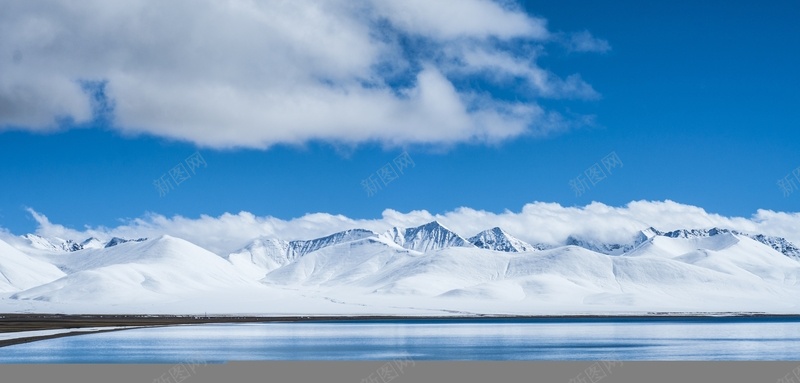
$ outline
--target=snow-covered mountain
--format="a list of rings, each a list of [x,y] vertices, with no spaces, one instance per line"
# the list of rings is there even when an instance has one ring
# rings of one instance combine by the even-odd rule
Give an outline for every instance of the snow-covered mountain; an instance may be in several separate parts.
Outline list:
[[[106,243],[104,245],[105,248],[116,246],[123,243],[132,242],[142,242],[148,239],[147,238],[131,239],[125,239],[117,237],[114,237]]]
[[[72,240],[67,240],[56,237],[47,238],[33,234],[25,234],[27,235],[21,236],[29,242],[31,246],[37,249],[51,251],[59,251],[66,252],[80,250],[82,245]]]
[[[760,234],[742,234],[765,245],[769,246],[787,256],[800,261],[800,249],[796,245],[781,237],[767,236]]]
[[[378,236],[372,236],[329,246],[308,254],[285,266],[272,271],[263,278],[262,282],[278,285],[299,285],[328,286],[344,285],[365,280],[379,280],[384,278],[383,273],[394,265],[402,262],[409,257],[420,256],[418,252],[404,248],[384,237]]]
[[[398,228],[393,228],[383,235],[386,238],[407,249],[424,252],[442,249],[452,247],[473,247],[474,245],[459,235],[443,226],[437,221],[434,221],[417,227],[404,229]]]
[[[92,237],[89,238],[80,243],[80,249],[97,249],[105,247],[105,244],[101,241],[96,238]]]
[[[353,229],[340,232],[321,238],[310,240],[298,240],[290,242],[290,247],[297,256],[301,256],[325,247],[332,246],[341,243],[349,242],[365,238],[378,236],[377,234],[369,230],[359,229]]]
[[[100,241],[99,239],[92,237],[79,241],[71,239],[64,239],[56,237],[51,237],[47,238],[34,234],[26,234],[21,237],[26,240],[32,248],[48,251],[65,252],[72,252],[87,249],[96,249],[106,247],[112,247],[122,243],[133,241],[141,242],[146,240],[146,238],[141,238],[132,240],[115,237],[106,242]]]
[[[531,251],[544,250],[543,248],[534,246],[523,241],[509,234],[500,228],[496,227],[489,230],[483,231],[468,239],[468,241],[478,248],[507,252],[527,252]]]
[[[569,308],[573,310],[664,310],[708,311],[774,309],[799,310],[797,294],[800,290],[800,264],[749,238],[704,238],[709,249],[695,250],[696,242],[661,236],[639,248],[633,256],[610,256],[574,246],[529,253],[487,251],[479,248],[453,247],[423,254],[394,252],[388,245],[371,238],[314,252],[268,274],[262,281],[272,284],[334,294],[338,291],[348,291],[349,297],[366,297],[355,301],[385,304],[389,302],[409,302],[395,297],[414,297],[414,301],[430,299],[442,305],[465,305],[472,310],[493,310],[488,307],[502,307],[503,312],[534,312],[543,307],[560,312]]]
[[[371,237],[377,237],[378,234],[368,230],[360,229],[351,229],[316,239],[287,241],[271,238],[258,238],[243,248],[223,257],[232,263],[243,272],[251,276],[261,278],[268,272],[287,264],[304,255],[327,247]]]
[[[766,236],[762,234],[750,234],[733,230],[717,228],[705,229],[681,229],[668,232],[663,232],[651,227],[641,231],[628,242],[622,243],[611,243],[571,236],[567,240],[565,244],[577,246],[608,255],[620,255],[629,253],[639,246],[651,239],[658,236],[672,238],[691,239],[714,237],[720,235],[730,234],[749,238],[764,244],[785,255],[788,257],[800,260],[800,248],[784,238],[778,237]]]
[[[628,253],[649,240],[656,236],[662,236],[666,234],[652,227],[642,230],[625,242],[619,243],[607,242],[589,238],[585,238],[573,235],[569,236],[565,242],[566,246],[577,246],[600,253],[608,255],[620,255]]]
[[[800,260],[798,248],[786,239],[717,228],[676,230],[666,233],[650,227],[617,244],[574,235],[553,248],[527,243],[496,227],[467,239],[435,222],[411,228],[394,228],[382,234],[362,229],[351,229],[315,239],[289,241],[273,238],[258,238],[231,254],[219,255],[181,239],[168,236],[147,240],[111,239],[108,243],[92,238],[81,241],[28,235],[0,244],[0,311],[62,310],[107,310],[113,306],[124,312],[147,311],[160,306],[160,312],[184,311],[199,307],[227,307],[223,312],[272,313],[365,313],[454,312],[531,314],[536,313],[680,311],[745,311],[800,312]],[[181,302],[183,309],[172,309],[168,302]]]
[[[597,240],[583,238],[575,236],[569,236],[564,244],[567,246],[575,246],[587,249],[596,252],[608,255],[620,255],[631,251],[638,245],[638,241],[633,240],[629,243],[609,243]]]

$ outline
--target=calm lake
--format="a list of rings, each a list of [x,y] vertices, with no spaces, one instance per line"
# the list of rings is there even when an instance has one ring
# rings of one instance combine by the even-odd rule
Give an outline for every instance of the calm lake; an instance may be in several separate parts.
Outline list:
[[[0,363],[177,363],[191,360],[212,362],[266,360],[360,360],[406,358],[418,360],[772,360],[800,360],[800,317],[778,318],[605,319],[481,319],[459,320],[403,320],[192,325],[139,329],[59,338],[0,348]]]

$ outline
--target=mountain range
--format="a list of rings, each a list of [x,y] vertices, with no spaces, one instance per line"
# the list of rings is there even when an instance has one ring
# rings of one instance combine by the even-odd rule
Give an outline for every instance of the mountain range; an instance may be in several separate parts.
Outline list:
[[[783,238],[717,228],[662,231],[649,227],[623,243],[610,243],[573,235],[562,244],[527,244],[497,226],[466,238],[435,221],[417,227],[394,228],[382,233],[356,228],[309,240],[256,239],[230,254],[217,254],[182,239],[164,235],[149,239],[61,239],[29,234],[0,243],[0,311],[160,312],[283,313],[465,313],[504,314],[675,311],[747,311],[800,312],[800,249]]]

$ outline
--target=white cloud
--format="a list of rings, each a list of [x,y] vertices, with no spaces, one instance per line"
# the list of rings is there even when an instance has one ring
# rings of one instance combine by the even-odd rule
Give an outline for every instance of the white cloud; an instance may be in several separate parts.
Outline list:
[[[541,135],[563,130],[563,124],[550,124],[557,111],[542,109],[535,98],[595,97],[595,90],[574,73],[563,78],[539,66],[534,58],[520,58],[507,47],[518,42],[541,49],[552,39],[544,19],[531,16],[509,2],[477,0],[310,1],[213,0],[131,1],[8,0],[0,3],[0,119],[0,129],[17,128],[36,130],[52,129],[58,119],[70,118],[79,123],[91,120],[91,100],[78,81],[106,81],[106,95],[114,101],[113,128],[128,134],[150,134],[218,148],[241,147],[265,148],[278,143],[299,144],[313,139],[352,144],[370,141],[396,146],[409,143],[444,144],[474,141],[493,142],[528,134]],[[511,103],[458,86],[452,77],[466,75],[497,82],[514,75],[528,79],[537,97]]]
[[[441,214],[432,214],[423,210],[403,213],[387,208],[379,219],[353,219],[345,216],[322,213],[310,214],[285,221],[274,217],[259,217],[247,212],[224,214],[218,217],[203,216],[194,219],[178,216],[170,218],[155,214],[132,220],[118,227],[99,227],[76,230],[52,223],[42,214],[29,210],[39,225],[36,234],[78,240],[92,236],[106,240],[114,236],[126,238],[152,237],[167,234],[186,239],[221,255],[240,248],[253,239],[263,236],[288,240],[317,238],[347,229],[362,228],[382,232],[392,227],[412,227],[436,220],[465,237],[471,236],[483,230],[498,226],[515,236],[532,243],[560,244],[570,235],[574,235],[606,241],[627,241],[638,231],[651,226],[663,231],[717,227],[783,237],[800,245],[800,214],[759,210],[751,217],[728,217],[707,212],[701,208],[669,201],[634,201],[622,207],[614,207],[595,202],[581,207],[565,207],[555,203],[534,202],[526,205],[518,212],[507,211],[499,213],[463,208]]]
[[[563,79],[548,71],[536,66],[531,58],[515,57],[505,52],[489,51],[482,49],[467,49],[463,52],[459,52],[456,56],[466,65],[458,69],[463,71],[484,72],[500,81],[510,78],[523,78],[539,96],[553,98],[565,98],[569,97],[590,99],[600,97],[597,92],[577,74],[570,75]]]
[[[517,37],[523,37],[542,40],[549,36],[546,26],[546,20],[529,16],[517,9],[502,6],[496,2],[488,0],[440,0],[436,1],[422,0],[379,0],[374,2],[381,16],[387,18],[391,23],[407,33],[429,36],[443,40],[449,40],[461,38],[480,38],[495,37],[505,39]]]
[[[606,52],[612,49],[608,41],[594,37],[589,31],[584,30],[580,32],[570,34],[566,43],[569,50],[576,52]]]

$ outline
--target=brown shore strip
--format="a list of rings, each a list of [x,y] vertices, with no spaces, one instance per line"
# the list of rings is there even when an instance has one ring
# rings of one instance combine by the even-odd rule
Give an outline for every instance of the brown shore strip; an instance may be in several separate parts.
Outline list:
[[[506,319],[557,320],[675,320],[737,318],[800,318],[800,314],[773,314],[741,312],[737,313],[686,313],[652,312],[653,313],[630,315],[449,315],[427,316],[385,315],[307,315],[285,316],[248,316],[226,315],[84,315],[62,314],[0,314],[0,333],[55,329],[77,329],[91,327],[107,327],[130,326],[136,327],[193,324],[281,322],[346,321],[403,320],[415,321],[448,320]]]

